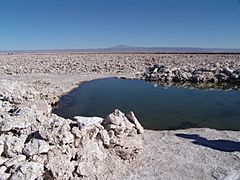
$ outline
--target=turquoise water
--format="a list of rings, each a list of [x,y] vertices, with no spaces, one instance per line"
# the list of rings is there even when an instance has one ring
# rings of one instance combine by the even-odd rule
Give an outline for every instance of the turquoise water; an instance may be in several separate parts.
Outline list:
[[[207,91],[209,90],[189,89],[172,86],[166,89],[160,86],[153,85],[142,80],[129,80],[110,78],[95,80],[81,84],[80,86],[61,98],[57,108],[54,109],[53,112],[65,118],[73,119],[73,117],[78,115],[83,116],[97,116],[104,117],[115,110],[116,108],[126,113],[132,110],[135,114],[144,128],[156,130],[179,129],[197,127],[205,127],[223,130],[240,130],[240,90],[231,90],[227,91],[221,90]]]

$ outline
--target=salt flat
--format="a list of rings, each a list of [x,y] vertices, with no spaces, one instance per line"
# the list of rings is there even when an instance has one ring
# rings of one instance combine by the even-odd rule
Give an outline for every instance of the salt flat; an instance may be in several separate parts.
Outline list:
[[[70,126],[71,122],[50,113],[51,105],[57,102],[60,96],[68,92],[83,82],[98,78],[113,77],[140,78],[147,68],[155,64],[183,68],[189,65],[196,67],[208,67],[215,64],[235,68],[240,68],[240,55],[209,54],[66,54],[59,54],[30,54],[0,55],[0,97],[1,129],[0,148],[1,156],[0,160],[2,177],[35,179],[44,176],[58,179],[65,178],[81,178],[90,179],[94,178],[105,179],[240,179],[240,131],[219,131],[205,128],[170,131],[157,131],[145,130],[143,134],[133,134],[132,138],[125,137],[126,133],[120,134],[116,138],[122,142],[114,142],[116,146],[106,146],[105,132],[109,130],[93,127],[80,132]],[[43,141],[48,143],[49,147],[43,143],[43,150],[30,150],[33,154],[26,153],[26,147],[33,147],[39,137],[38,133],[29,138],[25,137],[40,127],[48,127],[48,122],[57,123],[62,127],[59,137],[55,138],[56,134],[52,134],[45,129],[40,130],[40,145]],[[14,116],[16,122],[19,117],[24,124],[3,126],[3,122],[8,118],[12,121]],[[18,142],[12,151],[8,151],[9,142],[13,139]],[[13,109],[17,107],[22,112],[26,111],[27,114],[13,115]],[[64,164],[57,164],[53,157]],[[37,167],[29,170],[28,166]],[[98,139],[98,132],[102,138]],[[130,146],[128,142],[133,142]],[[30,117],[31,122],[27,121]],[[92,131],[94,135],[91,137]],[[75,144],[79,141],[79,145]]]

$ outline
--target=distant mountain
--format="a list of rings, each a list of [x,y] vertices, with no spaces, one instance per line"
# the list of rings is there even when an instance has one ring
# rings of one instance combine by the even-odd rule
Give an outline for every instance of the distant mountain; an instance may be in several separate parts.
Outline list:
[[[112,48],[110,49],[125,49],[136,48],[136,47],[122,44],[112,47],[108,48],[108,49]]]
[[[137,47],[125,45],[120,45],[112,47],[103,49],[105,50],[115,52],[140,52],[159,53],[185,53],[183,52],[190,53],[206,53],[229,52],[235,52],[240,53],[240,49],[232,49],[214,48],[205,48],[187,47]]]
[[[113,47],[105,48],[85,49],[60,49],[40,50],[19,50],[1,51],[0,49],[0,53],[49,53],[53,52],[60,53],[69,52],[78,53],[240,53],[240,49],[234,49],[214,48],[206,48],[186,47],[137,47],[126,45],[121,44]]]

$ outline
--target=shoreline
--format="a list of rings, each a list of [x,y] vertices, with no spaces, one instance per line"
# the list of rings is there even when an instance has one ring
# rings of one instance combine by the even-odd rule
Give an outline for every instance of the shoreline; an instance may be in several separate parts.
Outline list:
[[[74,78],[74,82],[68,83],[63,84],[65,89],[59,92],[55,92],[54,96],[52,97],[48,103],[51,105],[51,114],[52,112],[52,104],[58,103],[61,96],[63,96],[67,94],[74,89],[79,87],[82,83],[86,83],[91,81],[96,80],[107,78],[115,78],[133,80],[138,80],[145,81],[144,79],[140,79],[135,77],[134,78],[132,74],[110,74],[106,73],[108,74],[76,74],[68,75],[68,76],[72,81]],[[31,84],[39,81],[39,79],[43,80],[43,82],[48,81],[48,83],[52,83],[52,85],[57,85],[62,82],[57,82],[56,78],[57,80],[59,77],[62,81],[62,77],[66,77],[66,75],[50,74],[46,74],[42,75],[35,75],[35,77],[31,76],[31,80],[26,80],[28,79],[28,75],[21,75],[17,77],[16,76],[14,77],[10,75],[5,75],[7,76],[0,77],[0,80],[8,80],[12,81],[13,80],[15,81],[17,78],[17,81],[24,82]],[[203,128],[195,128],[179,129],[167,130],[169,129],[163,130],[158,130],[144,129],[147,131],[178,131],[196,129],[209,129],[219,131],[231,131],[236,132],[240,131],[240,130],[221,130],[205,127],[201,127]],[[193,86],[189,86],[192,88],[194,87],[194,85],[198,85],[198,84],[194,84],[188,83],[192,85],[193,85]],[[190,88],[189,87],[185,87],[180,85],[179,87],[188,88]],[[207,85],[209,84],[203,83],[201,84],[203,85]],[[157,82],[153,82],[149,81],[151,83],[155,83]],[[174,81],[173,83],[172,81],[173,85],[175,85]],[[217,85],[215,84],[213,83],[213,85]],[[212,90],[212,88],[209,89]]]

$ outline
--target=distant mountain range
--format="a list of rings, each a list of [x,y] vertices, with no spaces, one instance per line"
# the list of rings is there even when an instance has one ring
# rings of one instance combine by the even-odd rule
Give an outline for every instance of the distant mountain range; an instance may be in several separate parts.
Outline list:
[[[117,46],[106,48],[85,49],[59,49],[39,50],[13,50],[5,51],[7,50],[1,51],[0,49],[0,53],[49,53],[54,52],[58,53],[58,52],[62,53],[66,52],[73,53],[120,53],[240,53],[240,49],[234,49],[214,48],[205,48],[185,47],[137,47],[125,45],[117,45]]]

